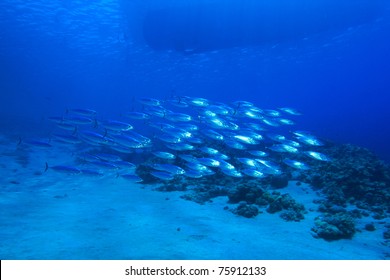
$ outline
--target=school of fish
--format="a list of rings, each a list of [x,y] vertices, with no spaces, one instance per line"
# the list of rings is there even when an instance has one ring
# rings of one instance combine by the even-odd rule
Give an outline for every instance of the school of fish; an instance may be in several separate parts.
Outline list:
[[[96,110],[75,108],[66,110],[62,117],[49,117],[55,127],[49,142],[36,139],[20,140],[23,144],[36,147],[51,148],[55,143],[76,147],[79,153],[75,154],[74,164],[58,165],[51,163],[46,163],[46,169],[69,174],[83,174],[89,176],[104,176],[111,173],[136,183],[144,181],[137,173],[137,167],[142,164],[147,165],[152,176],[159,180],[168,181],[178,176],[184,176],[195,179],[216,174],[240,178],[247,176],[253,178],[261,178],[281,175],[287,167],[299,170],[309,170],[311,165],[301,160],[303,154],[310,161],[330,161],[328,156],[315,150],[324,142],[311,133],[292,129],[295,124],[294,118],[301,114],[292,108],[262,109],[247,101],[237,101],[230,104],[215,102],[204,98],[184,96],[176,96],[163,100],[148,98],[136,99],[140,110],[123,113],[120,120],[109,119],[101,120]],[[144,161],[139,163],[132,162],[133,156],[142,154]]]

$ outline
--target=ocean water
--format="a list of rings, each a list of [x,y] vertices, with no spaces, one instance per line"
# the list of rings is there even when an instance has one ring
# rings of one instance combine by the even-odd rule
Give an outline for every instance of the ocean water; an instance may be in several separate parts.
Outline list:
[[[390,71],[390,9],[388,1],[376,0],[337,1],[281,0],[269,1],[241,0],[161,0],[39,1],[3,0],[0,4],[0,205],[0,259],[389,259],[390,139],[389,113]],[[228,156],[225,167],[207,166],[213,174],[207,175],[189,166],[183,155],[198,158],[194,163],[207,165],[205,158],[223,162],[222,157],[203,151],[206,146]],[[170,152],[176,159],[156,157],[156,151]],[[256,149],[268,154],[262,157],[248,153]],[[275,140],[275,135],[281,135],[291,142]],[[147,114],[136,119],[133,112]],[[317,159],[307,153],[311,151],[317,153]],[[234,165],[235,174],[226,164]],[[191,130],[188,124],[196,126],[198,130]],[[192,146],[183,149],[182,143]],[[295,142],[297,151],[291,149]]]

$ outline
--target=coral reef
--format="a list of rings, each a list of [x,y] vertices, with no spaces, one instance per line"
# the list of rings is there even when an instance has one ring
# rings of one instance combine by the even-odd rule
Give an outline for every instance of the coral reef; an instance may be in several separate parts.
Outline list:
[[[312,230],[313,236],[327,240],[336,240],[344,238],[352,238],[356,231],[355,220],[370,216],[375,219],[381,220],[390,216],[390,167],[381,161],[367,149],[347,144],[342,145],[326,142],[324,146],[318,147],[318,151],[328,156],[332,160],[326,161],[321,161],[309,158],[303,154],[296,154],[294,159],[305,162],[311,167],[307,170],[298,170],[285,165],[283,174],[273,175],[258,179],[246,177],[236,178],[225,175],[216,168],[214,176],[204,176],[200,178],[191,178],[183,176],[175,176],[173,180],[163,181],[159,180],[150,175],[151,169],[150,165],[160,160],[155,158],[138,166],[137,174],[143,178],[145,183],[160,183],[156,190],[165,191],[185,191],[181,198],[203,204],[219,196],[228,196],[228,204],[236,204],[232,208],[225,206],[234,214],[248,218],[253,218],[264,210],[271,214],[278,213],[281,218],[287,221],[301,221],[307,212],[303,205],[294,200],[292,196],[275,190],[286,187],[291,179],[297,180],[297,187],[304,182],[310,184],[317,192],[321,198],[313,202],[318,205],[317,211],[323,214],[316,218]],[[368,222],[361,228],[367,231],[373,231],[377,228],[373,222]],[[177,158],[173,164],[184,165],[181,158]],[[390,229],[384,233],[384,238],[390,239]],[[240,162],[233,160],[233,165],[240,166]],[[195,153],[194,156],[202,156]]]
[[[348,203],[356,205],[359,209],[368,210],[376,213],[378,219],[385,217],[385,213],[390,213],[390,206],[388,202],[390,201],[390,167],[378,159],[373,153],[366,149],[361,147],[346,144],[344,145],[333,145],[329,147],[324,147],[322,151],[332,158],[330,162],[315,165],[309,170],[302,172],[299,179],[310,184],[314,187],[320,190],[322,194],[326,196],[329,204],[345,207]]]
[[[248,205],[244,200],[242,203],[241,201],[237,207],[231,211],[236,214],[247,218],[251,218],[258,215],[259,213],[259,211],[257,207],[253,205]]]
[[[348,239],[352,237],[356,231],[354,218],[349,213],[345,212],[346,213],[339,213],[332,215],[327,214],[323,216],[320,216],[315,219],[315,225],[312,229],[314,237],[322,238],[329,241],[341,239],[346,238]]]
[[[283,211],[280,215],[280,217],[287,221],[299,221],[303,219],[304,219],[304,213],[306,213],[304,205],[296,202],[289,194],[284,194],[276,197],[269,205],[267,209],[267,212],[272,213]]]
[[[258,186],[254,184],[247,184],[245,185],[240,185],[232,189],[228,193],[229,203],[240,203],[239,207],[244,207],[240,204],[245,203],[246,207],[251,204],[255,204],[260,207],[266,208],[267,212],[272,214],[278,212],[283,212],[279,215],[287,221],[301,221],[304,217],[305,209],[303,205],[298,203],[288,194],[282,194],[276,191],[271,192],[262,187]],[[239,215],[243,212],[234,212]]]

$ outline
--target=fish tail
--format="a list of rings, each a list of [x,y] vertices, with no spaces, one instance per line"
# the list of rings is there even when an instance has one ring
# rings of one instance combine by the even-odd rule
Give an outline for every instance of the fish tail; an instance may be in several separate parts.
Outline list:
[[[47,171],[49,167],[47,162],[45,162],[45,168],[44,172],[46,172]]]
[[[22,142],[22,138],[20,136],[19,138],[19,142],[18,140],[17,146],[19,146]]]

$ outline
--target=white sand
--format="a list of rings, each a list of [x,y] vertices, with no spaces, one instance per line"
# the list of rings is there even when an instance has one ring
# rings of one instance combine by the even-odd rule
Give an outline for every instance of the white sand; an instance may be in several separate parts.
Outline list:
[[[30,192],[10,193],[6,196],[2,195],[1,205],[4,210],[0,220],[2,226],[1,241],[1,259],[8,259],[241,259],[382,259],[386,248],[381,244],[382,240],[381,231],[357,233],[352,240],[343,240],[330,242],[313,238],[310,233],[314,217],[319,214],[311,211],[302,222],[285,222],[276,214],[263,213],[251,219],[236,216],[222,208],[226,205],[227,197],[215,198],[213,203],[202,205],[179,198],[181,192],[166,193],[154,191],[148,186],[143,190],[140,185],[133,185],[121,179],[102,179],[82,180],[84,184],[73,182],[74,177],[65,183],[55,183],[41,189],[35,185],[36,190]],[[313,196],[304,194],[304,201]],[[63,198],[53,198],[57,196],[67,196]],[[295,186],[290,188],[300,189]]]
[[[44,156],[35,158],[34,168],[22,168],[17,164],[9,161],[10,157],[3,157],[1,170],[0,201],[1,212],[0,219],[0,259],[383,259],[390,250],[383,243],[383,225],[375,221],[378,228],[375,232],[364,231],[356,233],[352,240],[342,240],[330,242],[311,237],[310,230],[318,213],[314,211],[308,213],[301,222],[286,222],[276,214],[263,213],[250,219],[234,215],[229,211],[223,209],[227,204],[227,197],[219,197],[204,205],[181,199],[182,192],[161,192],[152,190],[157,186],[133,184],[121,178],[110,177],[104,178],[95,178],[58,174],[50,170],[40,177],[33,174],[43,162]],[[297,201],[305,204],[306,209],[318,208],[312,201],[317,196],[307,185],[297,186],[292,182],[289,187],[279,191],[290,193]],[[10,184],[11,179],[21,184]]]

